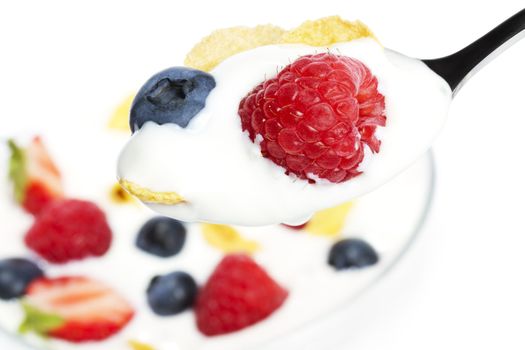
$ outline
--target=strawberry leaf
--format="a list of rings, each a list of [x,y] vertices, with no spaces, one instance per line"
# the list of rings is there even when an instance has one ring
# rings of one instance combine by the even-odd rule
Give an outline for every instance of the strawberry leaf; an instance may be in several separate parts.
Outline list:
[[[8,175],[13,184],[14,196],[17,202],[21,203],[24,199],[26,184],[27,184],[26,163],[26,159],[24,150],[17,145],[13,140],[9,140],[8,145],[11,151],[11,154],[9,164],[9,170]]]
[[[64,325],[65,321],[62,317],[54,314],[44,312],[26,303],[21,303],[24,310],[25,316],[24,320],[19,327],[19,333],[24,334],[29,332],[33,332],[37,334],[42,336],[46,336],[49,332],[55,330],[63,325]]]

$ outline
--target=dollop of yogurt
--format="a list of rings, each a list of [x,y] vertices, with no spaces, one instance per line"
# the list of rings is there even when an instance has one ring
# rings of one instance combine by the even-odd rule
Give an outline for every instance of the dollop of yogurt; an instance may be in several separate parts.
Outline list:
[[[444,123],[453,94],[446,82],[419,60],[405,56],[383,47],[373,39],[365,38],[321,48],[298,44],[264,46],[237,54],[225,60],[210,72],[216,80],[216,87],[207,98],[206,105],[185,129],[173,124],[158,125],[150,121],[134,134],[122,152],[118,164],[118,177],[154,192],[174,192],[184,198],[183,202],[171,205],[151,203],[145,203],[159,213],[185,221],[203,221],[252,226],[279,223],[296,223],[306,220],[313,212],[336,205],[371,191],[395,176],[410,165],[428,150]],[[276,75],[282,68],[303,55],[327,51],[355,58],[365,63],[379,80],[379,90],[385,97],[387,121],[386,127],[378,129],[377,134],[382,142],[381,151],[376,154],[368,153],[360,168],[362,175],[342,183],[321,181],[311,184],[304,180],[285,174],[285,170],[262,156],[258,145],[251,142],[247,134],[243,132],[237,111],[242,98],[261,82]]]

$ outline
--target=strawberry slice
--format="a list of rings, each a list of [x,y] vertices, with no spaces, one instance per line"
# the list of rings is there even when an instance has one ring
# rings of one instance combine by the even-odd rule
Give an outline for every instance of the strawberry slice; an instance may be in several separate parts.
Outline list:
[[[42,278],[35,281],[29,285],[23,304],[26,317],[19,330],[23,333],[31,331],[44,336],[48,336],[74,342],[98,341],[106,339],[120,331],[133,317],[134,311],[126,300],[104,284],[84,277],[62,277],[52,279]]]
[[[40,137],[36,136],[26,149],[19,147],[12,139],[8,142],[11,152],[9,172],[9,176],[14,185],[14,193],[16,201],[20,203],[26,211],[34,215],[38,215],[45,206],[54,200],[63,197],[63,191],[60,172],[52,160]]]

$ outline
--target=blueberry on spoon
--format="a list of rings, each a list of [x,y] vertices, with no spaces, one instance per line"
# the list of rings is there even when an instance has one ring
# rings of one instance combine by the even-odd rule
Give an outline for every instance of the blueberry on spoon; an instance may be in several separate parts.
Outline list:
[[[183,67],[174,67],[162,71],[151,77],[141,88],[133,101],[130,114],[130,128],[134,132],[141,128],[145,122],[151,121],[160,125],[168,123],[176,124],[183,128],[185,128],[194,116],[205,107],[206,98],[216,85],[214,78],[209,74],[199,70]]]

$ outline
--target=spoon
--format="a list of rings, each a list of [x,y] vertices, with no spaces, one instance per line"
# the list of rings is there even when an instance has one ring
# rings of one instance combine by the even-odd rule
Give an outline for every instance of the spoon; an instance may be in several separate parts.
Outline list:
[[[485,65],[506,49],[511,46],[523,37],[525,32],[525,9],[523,9],[465,48],[455,53],[448,56],[436,59],[426,59],[422,60],[428,67],[442,77],[448,84],[452,90],[454,95],[460,90],[464,83]]]
[[[131,115],[131,124],[134,134],[122,152],[119,160],[118,173],[121,185],[155,211],[185,221],[201,221],[252,226],[282,223],[299,224],[307,220],[312,213],[347,201],[371,191],[390,180],[413,163],[429,149],[445,122],[450,102],[467,80],[485,64],[520,38],[525,31],[525,10],[522,10],[467,47],[451,55],[436,59],[415,59],[382,47],[372,39],[352,41],[331,46],[330,51],[358,59],[365,63],[378,78],[380,89],[385,96],[387,107],[387,125],[379,130],[382,143],[380,153],[368,154],[361,166],[362,174],[345,182],[333,183],[318,181],[314,184],[285,174],[284,170],[261,156],[259,145],[251,143],[246,134],[242,132],[237,109],[242,98],[261,81],[261,77],[275,75],[275,67],[287,65],[294,58],[317,52],[321,49],[304,45],[269,45],[243,52],[228,58],[209,73],[182,69],[177,80],[159,78],[174,71],[164,71],[151,78],[138,93],[149,91],[150,101],[182,103],[174,108],[184,108],[184,113],[194,107],[183,104],[195,98],[187,82],[197,78],[200,93],[207,94],[205,104],[197,108],[193,118],[185,118],[179,125],[165,121],[166,114],[138,119],[133,116],[140,106],[135,100]]]

